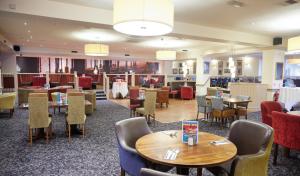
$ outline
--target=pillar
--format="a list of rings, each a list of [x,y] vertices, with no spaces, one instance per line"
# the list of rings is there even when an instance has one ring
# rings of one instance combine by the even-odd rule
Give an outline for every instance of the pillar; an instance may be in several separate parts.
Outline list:
[[[135,85],[135,74],[136,73],[132,72],[131,77],[131,87],[134,87]]]
[[[125,72],[125,81],[128,85],[128,72]]]
[[[266,84],[268,85],[267,100],[272,100],[274,92],[282,87],[283,83],[283,77],[284,75],[280,79],[276,79],[276,64],[279,63],[283,63],[284,65],[285,52],[284,50],[276,49],[268,49],[270,50],[265,50],[263,51],[262,62],[262,84]],[[282,72],[284,74],[284,68]]]
[[[104,91],[106,87],[105,86],[106,82],[105,78],[106,80],[106,72],[103,72],[103,89]]]

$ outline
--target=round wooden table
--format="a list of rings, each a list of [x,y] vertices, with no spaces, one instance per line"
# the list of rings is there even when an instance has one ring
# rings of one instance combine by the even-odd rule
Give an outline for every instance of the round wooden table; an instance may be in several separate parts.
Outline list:
[[[233,143],[229,141],[225,144],[219,145],[212,144],[213,141],[227,140],[223,137],[212,134],[204,132],[199,132],[199,143],[193,146],[189,146],[186,144],[182,143],[182,131],[162,131],[160,132],[152,133],[144,136],[139,139],[136,143],[136,149],[140,156],[152,162],[165,165],[173,166],[177,167],[178,174],[188,174],[188,168],[198,168],[198,175],[202,175],[202,168],[214,166],[219,165],[228,161],[232,159],[236,156],[237,152],[237,148]],[[179,152],[175,160],[168,160],[164,159],[165,153],[171,149],[179,149]]]

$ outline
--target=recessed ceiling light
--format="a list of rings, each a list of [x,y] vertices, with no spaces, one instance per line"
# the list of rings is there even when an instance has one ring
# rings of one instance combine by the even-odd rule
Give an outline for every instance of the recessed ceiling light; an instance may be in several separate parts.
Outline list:
[[[28,24],[25,20],[24,25],[25,26],[29,25]]]
[[[25,41],[29,42],[31,40],[28,39]]]
[[[71,35],[76,38],[80,40],[92,42],[108,42],[123,41],[126,39],[122,37],[118,35],[117,35],[113,32],[106,30],[104,30],[93,28],[90,29],[87,29],[75,32],[74,31]]]
[[[29,30],[26,32],[30,33],[32,31]]]
[[[33,38],[31,34],[30,39],[32,39]]]
[[[253,22],[252,21],[251,25],[255,25],[257,23]]]

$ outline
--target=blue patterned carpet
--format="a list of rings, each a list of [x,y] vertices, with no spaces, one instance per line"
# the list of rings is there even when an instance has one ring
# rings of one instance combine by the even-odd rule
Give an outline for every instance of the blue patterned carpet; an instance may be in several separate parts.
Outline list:
[[[49,144],[45,144],[45,140],[34,141],[32,148],[28,144],[27,110],[17,108],[12,119],[2,115],[0,117],[0,175],[6,176],[15,175],[32,175],[36,176],[41,175],[84,175],[117,176],[120,172],[114,127],[115,122],[129,117],[129,112],[126,108],[108,101],[99,101],[97,104],[97,110],[93,115],[88,116],[86,125],[87,133],[86,137],[83,139],[78,136],[73,136],[70,145],[65,135],[65,120],[62,113],[54,115],[53,120],[53,131],[56,135],[50,140]],[[281,151],[279,154],[278,166],[274,166],[270,163],[269,176],[293,176],[300,175],[300,165],[299,152],[291,151],[291,158],[284,158]],[[228,129],[221,130],[219,127],[206,124],[201,124],[201,130],[225,136]],[[154,131],[176,129],[180,129],[179,123],[175,123],[163,124],[159,123],[155,128],[151,127]],[[252,120],[260,120],[259,113],[252,113],[249,118]],[[204,176],[210,175],[206,170]],[[190,175],[195,175],[194,169]]]

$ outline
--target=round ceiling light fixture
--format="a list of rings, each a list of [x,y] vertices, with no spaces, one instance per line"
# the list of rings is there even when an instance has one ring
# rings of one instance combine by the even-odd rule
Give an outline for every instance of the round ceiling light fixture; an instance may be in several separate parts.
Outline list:
[[[113,28],[117,31],[125,34],[137,36],[154,36],[163,35],[172,32],[174,24],[174,3],[170,0],[114,0],[113,19]]]
[[[156,59],[159,60],[176,60],[176,51],[168,50],[159,50],[161,51],[157,51],[156,54]]]
[[[295,37],[288,39],[288,54],[293,54],[300,53],[300,36],[296,36],[298,37]]]
[[[85,54],[85,55],[92,56],[108,56],[109,54],[109,47],[108,45],[100,44],[85,44],[84,50]]]

